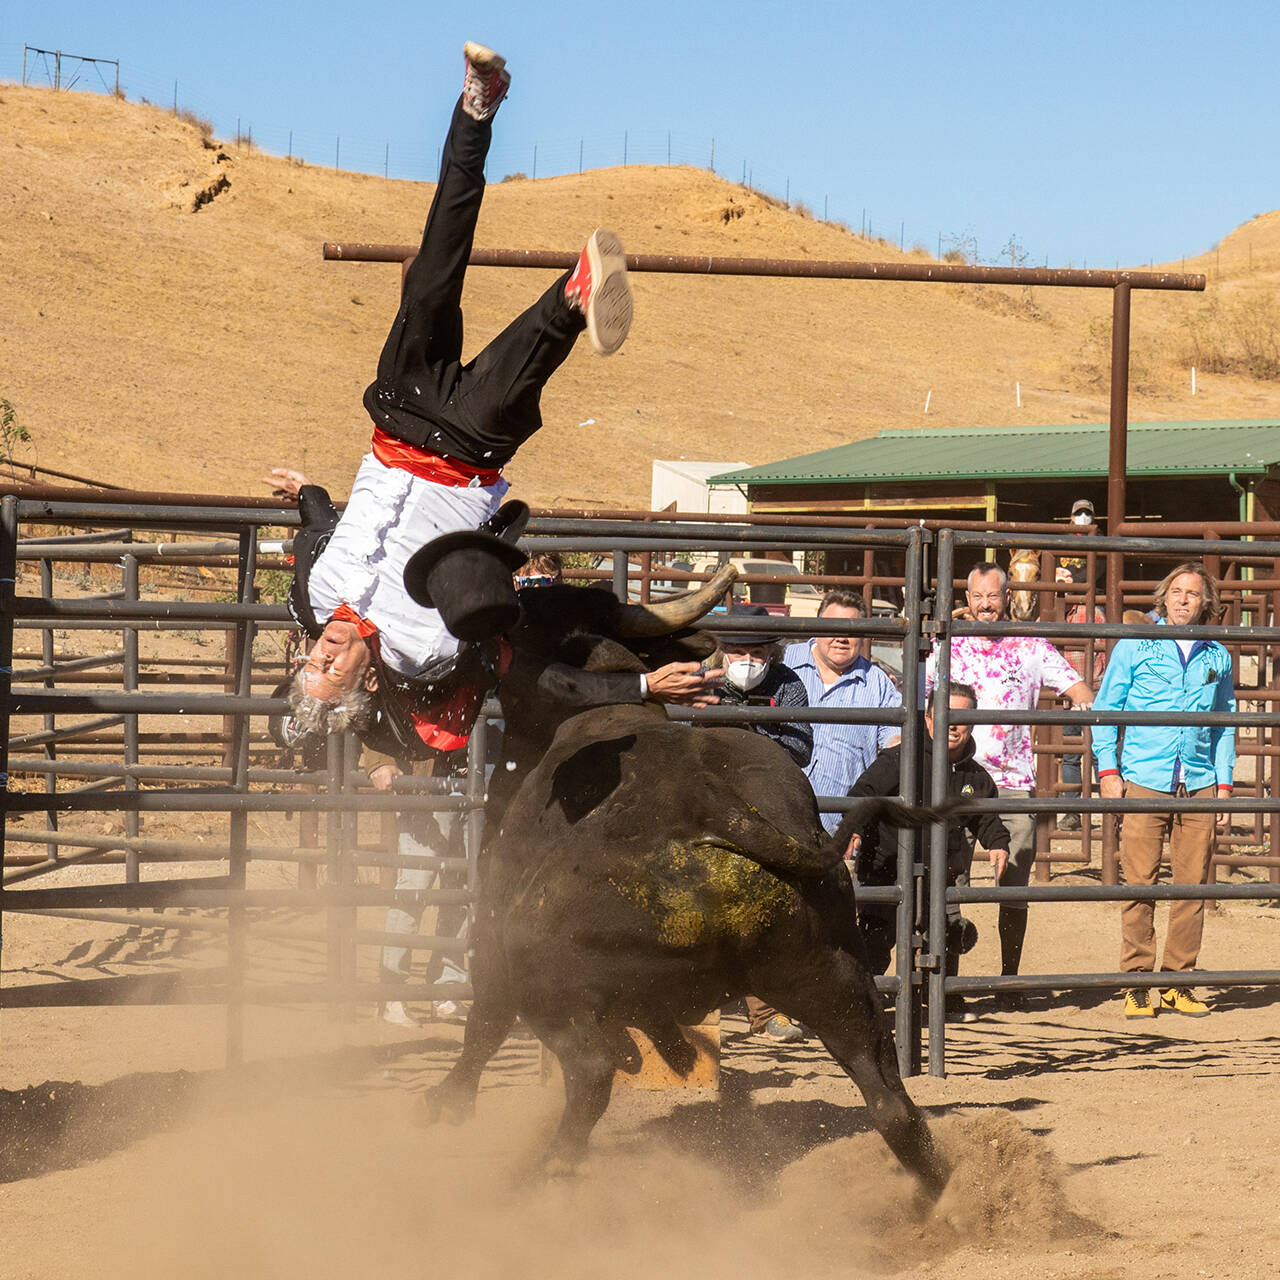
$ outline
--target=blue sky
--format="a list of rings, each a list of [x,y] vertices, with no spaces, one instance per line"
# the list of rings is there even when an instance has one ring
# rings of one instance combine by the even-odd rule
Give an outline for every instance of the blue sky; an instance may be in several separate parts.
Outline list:
[[[198,8],[161,0],[6,0],[0,8],[0,79],[21,79],[24,45],[121,61],[121,82],[130,98],[180,104],[212,120],[219,137],[233,137],[238,123],[265,149],[400,177],[433,178],[439,139],[460,83],[461,41],[479,38],[507,55],[513,91],[499,118],[489,175],[557,173],[624,162],[710,164],[721,174],[806,203],[814,213],[935,251],[956,238],[971,239],[988,262],[1015,236],[1032,264],[1134,265],[1201,253],[1238,224],[1280,205],[1275,162],[1280,116],[1276,77],[1280,6],[1268,3],[1038,3],[858,3],[656,0],[623,6],[597,2],[416,4],[385,0],[353,4],[223,0]],[[99,70],[64,62],[81,87],[100,87]],[[43,58],[28,66],[35,83],[48,83],[53,64]]]

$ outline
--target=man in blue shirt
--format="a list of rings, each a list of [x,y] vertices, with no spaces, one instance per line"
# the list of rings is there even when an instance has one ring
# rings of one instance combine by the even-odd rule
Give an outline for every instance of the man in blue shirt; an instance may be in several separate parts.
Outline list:
[[[1126,725],[1122,752],[1117,757],[1117,725],[1094,727],[1092,737],[1101,794],[1107,798],[1230,797],[1234,766],[1234,727]],[[1227,649],[1212,640],[1120,639],[1111,655],[1093,707],[1100,710],[1235,712],[1232,663]],[[1214,813],[1126,813],[1122,825],[1121,858],[1126,884],[1155,884],[1164,840],[1168,838],[1173,882],[1200,885],[1208,881],[1212,852]],[[1182,627],[1216,620],[1220,612],[1217,584],[1200,564],[1186,562],[1172,571],[1154,591],[1158,622]],[[1183,972],[1196,968],[1203,930],[1203,900],[1171,902],[1162,970]],[[1122,904],[1122,971],[1151,972],[1155,967],[1154,901]],[[1161,1010],[1205,1017],[1211,1009],[1185,988],[1168,988],[1158,1002]],[[1156,1013],[1146,989],[1125,991],[1126,1018],[1152,1017]]]
[[[894,708],[901,706],[901,694],[884,672],[861,654],[861,641],[854,636],[819,637],[787,646],[782,660],[803,680],[811,707]],[[847,796],[856,780],[883,748],[899,740],[900,731],[896,724],[849,724],[815,723],[812,757],[805,771],[816,796]],[[819,609],[818,617],[861,619],[869,614],[862,595],[837,589],[826,594]],[[833,835],[843,814],[836,812],[822,814],[823,827]]]

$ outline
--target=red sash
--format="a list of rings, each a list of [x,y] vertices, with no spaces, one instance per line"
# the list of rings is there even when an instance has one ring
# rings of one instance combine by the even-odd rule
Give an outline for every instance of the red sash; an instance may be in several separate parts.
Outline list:
[[[428,481],[451,487],[470,487],[474,481],[485,488],[494,484],[501,478],[501,469],[484,469],[472,467],[453,458],[438,455],[403,442],[374,427],[372,441],[372,451],[375,457],[386,466],[407,471]]]

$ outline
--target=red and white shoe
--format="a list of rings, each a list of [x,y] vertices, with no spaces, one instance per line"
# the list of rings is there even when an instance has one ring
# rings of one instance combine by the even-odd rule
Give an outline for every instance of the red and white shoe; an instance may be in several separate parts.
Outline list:
[[[490,120],[507,94],[511,78],[505,67],[505,59],[494,51],[480,44],[468,41],[463,45],[466,67],[462,97],[463,109],[473,118],[481,122]]]
[[[617,351],[627,336],[633,317],[633,303],[627,275],[624,250],[616,234],[599,227],[592,234],[583,250],[577,265],[565,286],[565,295],[568,302],[586,316],[588,337],[599,354],[609,355]]]

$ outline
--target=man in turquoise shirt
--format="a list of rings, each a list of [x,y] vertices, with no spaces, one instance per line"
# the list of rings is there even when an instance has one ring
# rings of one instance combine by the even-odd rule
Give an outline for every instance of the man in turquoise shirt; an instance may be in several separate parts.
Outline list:
[[[1224,797],[1231,795],[1234,764],[1234,728],[1227,726],[1127,725],[1122,750],[1117,757],[1117,725],[1094,727],[1092,737],[1101,794],[1107,798]],[[1232,659],[1223,645],[1205,640],[1121,639],[1113,650],[1093,708],[1119,711],[1234,712]],[[1168,838],[1173,882],[1206,884],[1211,863],[1214,813],[1126,813],[1122,825],[1121,856],[1126,884],[1155,884],[1164,842]],[[1172,571],[1155,590],[1157,621],[1176,626],[1195,625],[1219,617],[1218,584],[1200,564],[1186,562]],[[1172,902],[1161,969],[1182,972],[1196,968],[1203,930],[1203,900]],[[1154,901],[1122,904],[1122,971],[1151,972],[1155,967]],[[1169,988],[1159,1000],[1161,1010],[1205,1017],[1211,1010],[1187,988]],[[1125,992],[1126,1018],[1152,1017],[1156,1012],[1147,989],[1132,989]]]

